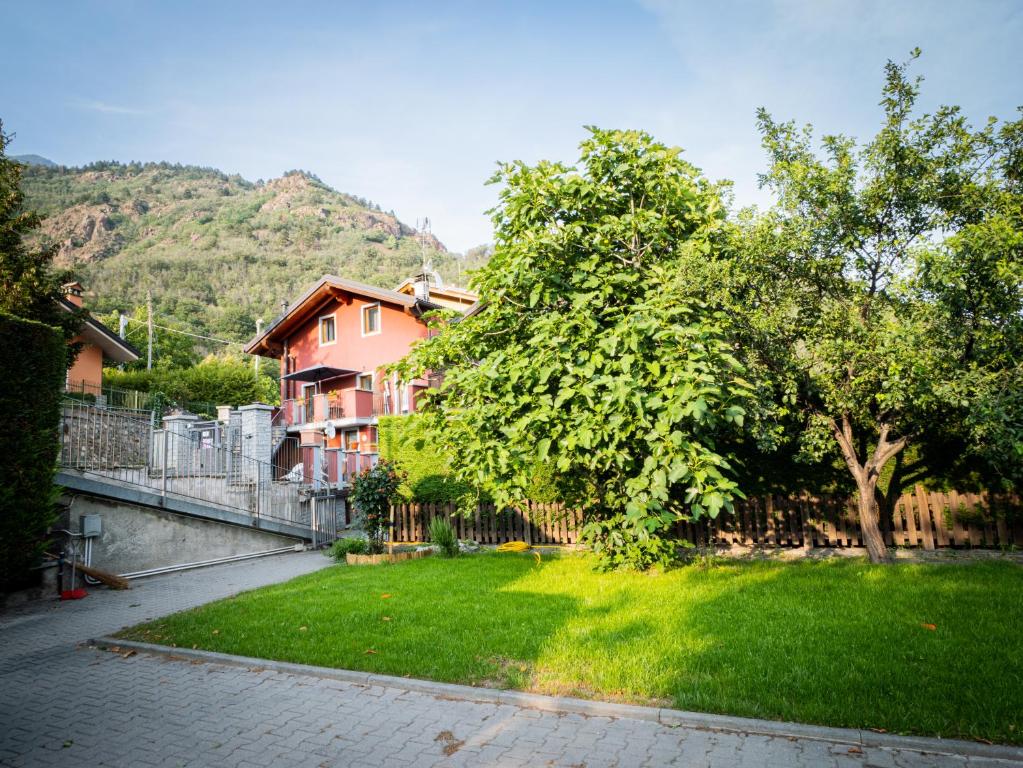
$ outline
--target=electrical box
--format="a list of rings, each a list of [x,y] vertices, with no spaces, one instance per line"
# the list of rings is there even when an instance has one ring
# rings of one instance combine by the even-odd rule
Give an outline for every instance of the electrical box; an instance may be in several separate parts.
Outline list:
[[[100,515],[82,515],[80,518],[80,524],[82,535],[86,538],[99,537],[102,533],[102,520]]]

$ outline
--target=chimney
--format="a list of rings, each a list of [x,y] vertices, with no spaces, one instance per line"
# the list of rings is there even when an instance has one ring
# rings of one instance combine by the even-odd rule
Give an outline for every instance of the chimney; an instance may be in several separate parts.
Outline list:
[[[280,302],[281,309],[282,311],[282,315],[286,315],[289,307],[289,302],[285,299]]]
[[[83,285],[79,282],[75,281],[63,285],[62,288],[65,298],[71,303],[78,307],[83,307],[83,297],[82,299]]]

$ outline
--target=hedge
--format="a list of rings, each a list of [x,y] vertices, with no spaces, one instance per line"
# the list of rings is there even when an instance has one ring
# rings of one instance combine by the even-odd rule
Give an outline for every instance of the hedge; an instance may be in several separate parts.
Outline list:
[[[378,429],[379,458],[393,462],[408,478],[398,491],[406,500],[424,503],[458,503],[470,488],[452,477],[450,467],[450,458],[428,435],[423,420],[414,414],[403,416],[383,416],[379,418]]]
[[[398,491],[408,501],[423,503],[459,503],[471,490],[470,486],[454,478],[451,472],[450,457],[429,435],[422,420],[415,414],[403,416],[383,416],[379,418],[378,431],[379,454],[381,458],[394,462],[400,470],[407,474],[407,480]],[[529,499],[535,502],[553,503],[558,501],[556,483],[549,465],[539,465],[529,491]],[[484,494],[483,501],[490,500]]]
[[[39,563],[46,543],[45,536],[54,519],[58,492],[54,482],[59,443],[61,393],[66,373],[67,346],[60,330],[40,323],[0,313],[0,414],[0,445],[4,445],[4,456],[0,466],[0,589],[7,591],[31,584],[31,568]]]

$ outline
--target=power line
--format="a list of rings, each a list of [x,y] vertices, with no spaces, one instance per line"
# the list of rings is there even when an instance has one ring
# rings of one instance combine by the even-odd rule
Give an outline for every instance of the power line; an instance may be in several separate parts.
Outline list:
[[[192,337],[226,344],[244,346],[244,342],[231,341],[189,332],[153,323],[153,327],[170,332],[176,333]],[[146,325],[145,321],[140,321],[129,317],[128,322],[135,323],[142,325]]]

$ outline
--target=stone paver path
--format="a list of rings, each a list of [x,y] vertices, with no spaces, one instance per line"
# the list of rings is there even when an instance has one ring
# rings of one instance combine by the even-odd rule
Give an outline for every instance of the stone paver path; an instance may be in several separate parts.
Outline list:
[[[466,766],[779,766],[1009,766],[1007,761],[885,748],[858,748],[826,741],[770,737],[670,727],[642,720],[549,713],[510,705],[466,702],[398,689],[210,663],[196,663],[140,654],[125,657],[79,644],[131,624],[326,566],[328,560],[318,553],[282,556],[150,579],[121,594],[97,589],[80,603],[36,603],[0,617],[0,765],[9,766]]]

